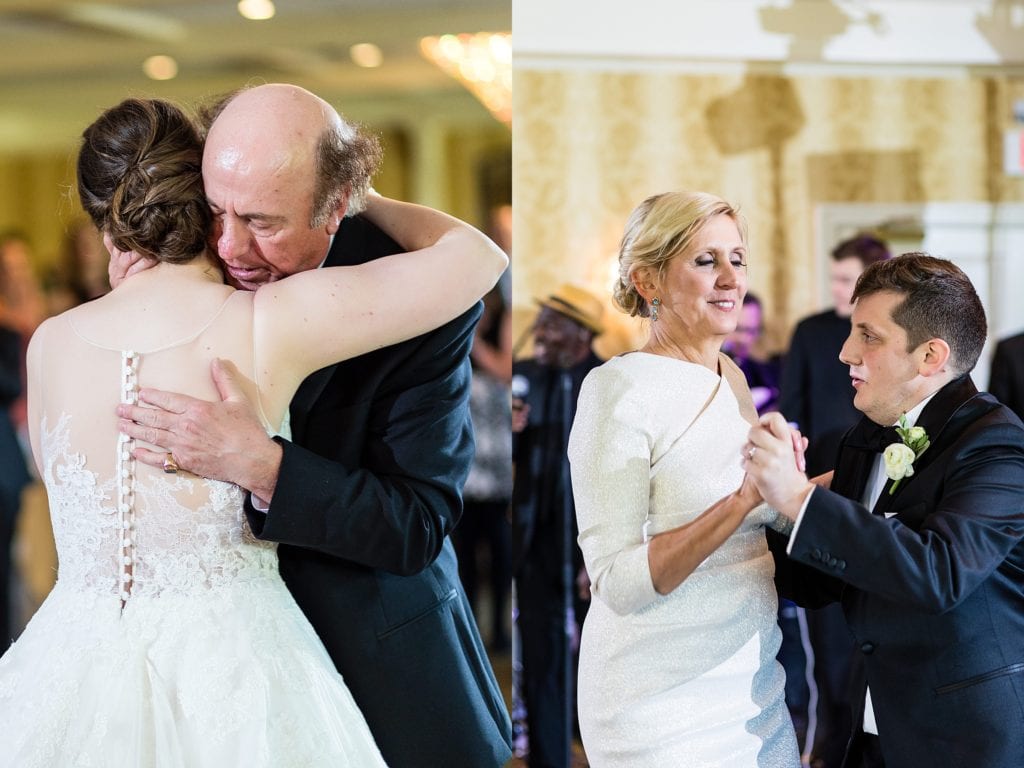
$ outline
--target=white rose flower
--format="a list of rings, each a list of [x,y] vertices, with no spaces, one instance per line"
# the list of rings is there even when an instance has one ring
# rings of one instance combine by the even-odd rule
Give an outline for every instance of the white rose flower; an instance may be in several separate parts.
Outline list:
[[[906,441],[909,444],[915,444],[927,438],[927,436],[924,428],[919,426],[909,427],[907,432]]]
[[[883,456],[886,476],[897,482],[914,474],[913,463],[916,458],[915,452],[909,447],[902,443],[893,443],[886,447]]]

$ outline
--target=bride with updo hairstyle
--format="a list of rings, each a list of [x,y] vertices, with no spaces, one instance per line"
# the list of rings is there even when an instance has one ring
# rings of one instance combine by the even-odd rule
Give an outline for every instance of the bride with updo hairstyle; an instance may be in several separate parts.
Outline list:
[[[204,197],[201,171],[202,145],[196,128],[183,111],[168,102],[152,100],[130,99],[103,115],[84,131],[77,169],[79,195],[83,208],[100,231],[105,233],[118,251],[138,253],[167,263],[185,263],[205,251],[212,223],[212,215]]]
[[[364,215],[408,251],[357,266],[321,268],[284,278],[251,293],[225,285],[218,261],[207,248],[213,220],[202,186],[200,136],[184,111],[167,101],[131,98],[103,113],[84,133],[77,169],[80,199],[119,266],[111,292],[47,320],[35,332],[28,351],[29,426],[33,456],[47,491],[59,562],[57,583],[15,644],[0,660],[0,766],[102,765],[108,768],[219,768],[223,766],[383,766],[383,759],[344,681],[279,575],[276,544],[256,539],[248,526],[240,487],[137,461],[133,454],[148,445],[121,433],[115,410],[121,403],[138,403],[139,387],[157,387],[211,400],[220,398],[209,373],[213,363],[235,372],[250,407],[270,433],[287,434],[286,413],[293,394],[306,375],[344,359],[421,334],[461,315],[492,287],[508,262],[502,251],[477,230],[438,211],[369,194]],[[395,312],[375,312],[383,283]]]
[[[782,526],[775,511],[766,507],[741,468],[741,452],[756,414],[743,375],[720,348],[736,326],[747,287],[748,247],[745,226],[737,208],[715,195],[701,192],[668,192],[647,198],[630,214],[621,243],[614,300],[625,313],[648,319],[649,337],[641,349],[615,357],[590,372],[583,383],[568,448],[579,535],[593,596],[582,631],[577,704],[585,752],[593,768],[685,767],[694,766],[797,768],[800,763],[793,727],[784,700],[785,674],[775,658],[780,644],[773,563],[764,532],[765,525]]]

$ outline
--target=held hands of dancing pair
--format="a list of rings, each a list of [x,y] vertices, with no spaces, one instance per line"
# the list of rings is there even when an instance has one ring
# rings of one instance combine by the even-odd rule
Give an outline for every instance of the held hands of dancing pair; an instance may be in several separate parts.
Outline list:
[[[751,428],[742,452],[742,467],[747,474],[737,494],[745,499],[763,500],[792,521],[796,519],[805,500],[815,485],[829,486],[832,472],[810,479],[806,475],[804,452],[807,446],[807,440],[798,430],[791,427],[780,413],[773,412],[761,416],[758,424]]]

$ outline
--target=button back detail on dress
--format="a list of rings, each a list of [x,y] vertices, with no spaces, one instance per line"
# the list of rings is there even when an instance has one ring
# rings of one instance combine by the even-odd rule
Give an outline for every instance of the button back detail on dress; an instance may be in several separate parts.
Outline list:
[[[117,588],[120,594],[123,609],[131,597],[135,551],[135,505],[136,461],[133,455],[135,440],[122,433],[118,440],[118,494],[117,511],[121,536],[121,547]],[[121,403],[132,405],[138,404],[138,384],[137,369],[139,362],[139,356],[131,350],[123,350],[121,354]]]

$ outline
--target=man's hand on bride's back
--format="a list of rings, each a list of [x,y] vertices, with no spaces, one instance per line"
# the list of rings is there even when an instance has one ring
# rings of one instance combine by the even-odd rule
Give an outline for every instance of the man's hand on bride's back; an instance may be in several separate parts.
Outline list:
[[[151,449],[136,445],[133,454],[138,461],[161,468],[170,452],[179,468],[197,475],[235,483],[270,502],[276,484],[282,453],[281,447],[269,438],[254,408],[238,384],[236,368],[229,361],[215,360],[210,367],[212,375],[221,397],[221,402],[212,402],[177,393],[145,388],[140,390],[139,399],[146,406],[121,404],[117,408],[121,432],[156,447]]]

